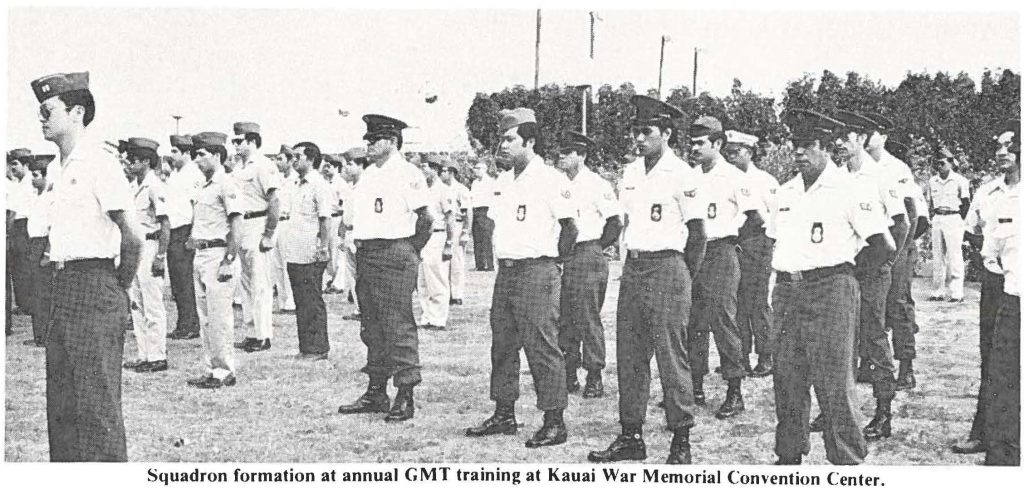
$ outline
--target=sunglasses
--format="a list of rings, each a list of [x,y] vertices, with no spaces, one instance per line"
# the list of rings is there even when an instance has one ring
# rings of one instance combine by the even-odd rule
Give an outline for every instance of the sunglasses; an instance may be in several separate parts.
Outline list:
[[[45,105],[40,105],[38,113],[41,120],[47,121],[49,120],[53,112],[51,108]],[[67,108],[64,110],[70,114],[71,108]]]
[[[635,126],[630,129],[631,133],[635,135],[638,134],[645,136],[650,136],[653,132],[655,128],[648,126]]]
[[[244,138],[235,138],[231,140],[233,145],[239,145],[243,143],[245,141]]]

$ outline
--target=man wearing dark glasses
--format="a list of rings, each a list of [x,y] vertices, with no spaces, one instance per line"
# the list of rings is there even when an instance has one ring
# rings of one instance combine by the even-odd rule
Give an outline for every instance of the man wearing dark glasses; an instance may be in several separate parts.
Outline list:
[[[673,433],[666,464],[691,464],[690,429],[695,423],[695,405],[686,330],[690,315],[692,274],[700,269],[705,250],[704,218],[707,204],[698,193],[699,174],[675,155],[670,145],[676,141],[676,122],[684,116],[680,110],[659,100],[644,96],[634,96],[632,100],[637,112],[632,122],[632,135],[640,157],[624,169],[620,198],[625,214],[625,245],[627,250],[618,300],[616,353],[618,370],[620,434],[606,450],[589,452],[588,459],[593,462],[609,462],[647,459],[643,432],[650,392],[650,361],[654,356],[658,364],[668,426]]]
[[[957,162],[953,154],[943,145],[936,150],[936,161],[933,166],[936,173],[929,181],[929,193],[931,202],[932,226],[932,246],[933,264],[932,269],[933,291],[928,300],[941,301],[947,298],[951,302],[963,302],[964,290],[963,286],[965,267],[961,243],[964,239],[965,227],[964,221],[970,204],[970,189],[968,180],[953,170]]]
[[[31,86],[40,104],[39,120],[44,138],[58,145],[60,158],[49,165],[47,173],[53,185],[49,256],[56,269],[53,283],[52,314],[46,349],[48,431],[51,461],[127,461],[126,441],[121,399],[121,379],[124,336],[129,316],[129,302],[126,290],[136,276],[142,243],[131,224],[132,197],[120,163],[87,130],[95,115],[95,102],[89,87],[89,73],[51,74],[32,82]]]

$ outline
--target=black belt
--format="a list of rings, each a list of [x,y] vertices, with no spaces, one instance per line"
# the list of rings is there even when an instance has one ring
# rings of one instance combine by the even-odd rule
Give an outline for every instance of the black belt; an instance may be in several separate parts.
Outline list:
[[[447,231],[446,228],[441,228],[439,229],[433,229],[432,232],[434,233],[443,232]]]
[[[267,216],[268,212],[267,210],[263,210],[259,211],[254,211],[246,212],[242,215],[244,219],[249,219],[262,217]]]
[[[114,259],[110,258],[104,259],[85,259],[71,260],[57,263],[56,268],[58,271],[62,270],[68,272],[78,272],[102,270],[107,271],[114,271]]]
[[[779,271],[777,273],[777,280],[780,282],[789,282],[812,281],[818,280],[835,275],[842,274],[852,274],[854,266],[849,263],[843,263],[838,265],[813,269],[809,270],[790,273]]]
[[[335,212],[331,214],[331,217],[340,217],[343,215],[343,211],[338,211],[340,212]]]
[[[933,212],[937,215],[953,215],[960,214],[959,211],[942,209],[937,209]]]
[[[160,234],[160,230],[145,234],[145,239],[148,240],[155,240],[159,239]]]
[[[193,241],[195,250],[201,250],[211,248],[226,247],[227,245],[226,241],[222,239],[202,240],[204,239],[196,239]]]
[[[594,240],[590,240],[581,242],[575,242],[574,248],[581,248],[579,249],[588,248],[594,248],[603,249],[600,244],[599,238]]]
[[[539,257],[535,258],[513,259],[498,259],[499,266],[503,268],[514,268],[534,264],[554,263],[556,259],[553,257]]]
[[[354,240],[358,250],[377,250],[386,248],[401,241],[405,241],[409,238],[402,238],[400,239],[376,239]]]
[[[680,253],[680,252],[674,250],[644,251],[634,250],[627,250],[627,258],[632,259],[646,260],[649,259],[656,259],[672,257]]]
[[[728,236],[721,238],[707,241],[706,248],[710,248],[714,246],[730,245],[735,246],[737,243],[737,236]]]

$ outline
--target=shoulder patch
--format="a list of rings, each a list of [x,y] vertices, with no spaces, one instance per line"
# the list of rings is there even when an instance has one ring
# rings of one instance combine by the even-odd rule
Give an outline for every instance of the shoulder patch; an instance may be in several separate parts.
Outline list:
[[[605,193],[603,197],[607,200],[614,200],[615,198],[614,194],[609,192],[610,193]]]
[[[860,209],[864,210],[865,211],[871,211],[872,209],[871,203],[867,202],[863,202],[861,203],[860,204]]]
[[[692,190],[688,191],[684,191],[684,196],[692,198],[696,196],[696,190]]]

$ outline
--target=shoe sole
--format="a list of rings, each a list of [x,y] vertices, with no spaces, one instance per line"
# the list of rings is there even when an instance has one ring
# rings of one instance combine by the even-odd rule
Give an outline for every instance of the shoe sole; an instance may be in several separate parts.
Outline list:
[[[552,446],[559,445],[563,444],[567,442],[567,436],[561,437],[550,442],[540,443],[536,443],[531,440],[526,442],[525,447],[530,448],[535,448]]]
[[[468,432],[464,433],[468,437],[484,437],[494,435],[516,435],[518,432],[518,427],[514,427],[498,431],[491,431],[480,434],[472,434]]]
[[[739,415],[744,412],[745,412],[745,409],[741,410],[740,410],[726,414],[718,413],[715,414],[715,417],[720,420],[724,420],[735,417]]]

